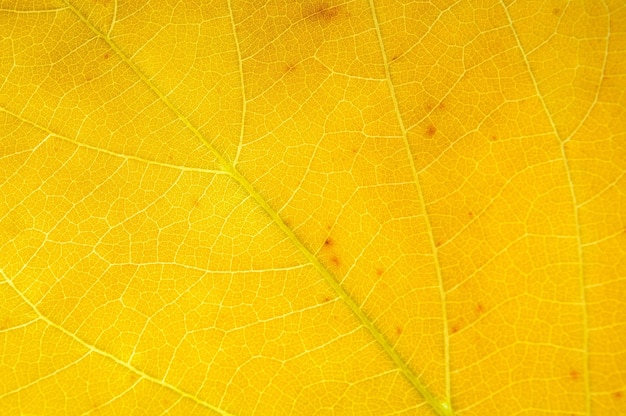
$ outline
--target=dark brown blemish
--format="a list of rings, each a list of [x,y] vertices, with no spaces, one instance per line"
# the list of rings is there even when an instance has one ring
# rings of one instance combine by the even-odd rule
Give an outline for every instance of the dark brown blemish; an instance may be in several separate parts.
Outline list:
[[[110,55],[109,53],[105,53],[103,57],[105,60],[109,59]]]
[[[323,302],[326,303],[330,301],[330,297],[327,296],[323,298]]]
[[[376,271],[376,275],[380,277],[384,272],[385,270],[382,268],[377,268]]]
[[[437,128],[433,125],[432,124],[427,128],[426,132],[427,136],[432,137],[436,134],[437,130]]]
[[[284,65],[282,69],[283,70],[283,74],[287,74],[295,72],[297,68],[297,65],[289,63],[288,63]]]
[[[460,330],[460,326],[458,324],[451,326],[451,332],[452,334],[456,333]]]
[[[403,328],[400,326],[396,326],[395,330],[397,335],[401,335],[403,331]]]
[[[493,135],[490,137],[491,141],[497,141],[498,139],[496,135]]]
[[[621,399],[623,397],[623,393],[622,391],[618,391],[613,393],[613,397],[616,399]]]
[[[342,264],[341,263],[340,259],[335,255],[331,257],[331,261],[334,266],[338,267]]]
[[[556,16],[560,15],[561,11],[559,8],[555,8],[552,10],[552,14],[555,16]]]
[[[1,321],[0,324],[0,330],[5,330],[10,327],[11,323],[10,319],[11,318],[7,317]]]
[[[571,379],[575,381],[579,380],[581,377],[581,373],[578,371],[574,369],[572,369],[569,373],[570,380]]]
[[[482,315],[485,311],[485,307],[482,303],[478,303],[476,306],[476,312],[478,315]]]
[[[336,20],[339,16],[341,11],[339,6],[332,6],[327,2],[321,2],[313,7],[311,11],[307,13],[305,12],[304,18],[309,21],[314,22],[318,22],[325,26],[330,24]]]
[[[442,101],[436,104],[436,105],[431,102],[428,102],[424,104],[424,109],[427,111],[425,112],[430,112],[436,108],[436,109],[441,110],[445,110],[446,106],[444,102]]]
[[[328,237],[324,242],[324,246],[327,247],[331,247],[335,244],[334,240],[330,237]]]
[[[475,214],[471,211],[468,211],[468,217],[472,218],[474,215]]]

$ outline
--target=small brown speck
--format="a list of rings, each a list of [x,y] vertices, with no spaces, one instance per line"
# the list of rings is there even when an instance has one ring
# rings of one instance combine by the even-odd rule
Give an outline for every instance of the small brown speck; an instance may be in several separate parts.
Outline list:
[[[574,369],[572,369],[569,374],[569,377],[573,380],[579,380],[581,377],[581,373]]]

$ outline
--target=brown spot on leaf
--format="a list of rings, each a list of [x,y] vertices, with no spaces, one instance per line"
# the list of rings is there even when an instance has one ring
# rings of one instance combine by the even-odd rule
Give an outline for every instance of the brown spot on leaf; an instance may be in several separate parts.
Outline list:
[[[382,268],[377,268],[376,271],[376,275],[380,277],[384,272],[385,270]]]
[[[430,112],[434,110],[434,109],[441,110],[445,110],[446,106],[444,102],[443,101],[436,103],[436,104],[431,101],[429,101],[423,105],[426,112]]]
[[[554,8],[552,11],[553,15],[557,16],[560,15],[561,11],[559,8]]]
[[[484,305],[482,303],[478,303],[476,306],[476,312],[478,315],[482,315],[485,311],[486,310]]]
[[[282,67],[283,74],[287,74],[295,72],[297,68],[297,65],[289,63],[287,63]]]
[[[401,335],[403,331],[403,328],[400,326],[396,326],[395,330],[397,335]]]
[[[323,298],[323,302],[326,303],[330,301],[330,297],[327,296]]]
[[[328,1],[319,2],[306,12],[305,10],[304,18],[309,21],[313,22],[317,22],[325,26],[326,26],[334,22],[341,15],[342,11],[340,6],[332,6]]]
[[[457,324],[456,324],[451,327],[451,332],[452,334],[456,333],[460,330],[460,326]]]
[[[432,137],[436,134],[437,130],[437,128],[433,125],[432,124],[427,128],[426,132],[427,136]]]
[[[621,399],[623,397],[623,393],[622,391],[618,391],[613,393],[613,397],[616,399]]]
[[[341,262],[339,258],[335,255],[330,258],[331,262],[334,266],[339,267],[341,264]]]
[[[581,377],[581,373],[578,371],[574,369],[571,369],[569,375],[570,379],[574,380],[575,381],[579,380]]]
[[[471,211],[468,211],[468,217],[472,218],[474,215],[475,214]]]
[[[105,53],[103,57],[105,60],[109,59],[110,55],[109,53]]]
[[[335,244],[334,240],[330,237],[328,237],[324,242],[324,246],[327,247],[331,247]]]

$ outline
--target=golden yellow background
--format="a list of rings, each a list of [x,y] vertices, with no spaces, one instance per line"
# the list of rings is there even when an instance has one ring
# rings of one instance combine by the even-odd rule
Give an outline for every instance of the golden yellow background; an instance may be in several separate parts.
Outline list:
[[[0,410],[1,415],[217,414],[228,415],[403,415],[626,414],[626,8],[623,1],[364,1],[272,0],[38,1],[1,0],[0,5]]]

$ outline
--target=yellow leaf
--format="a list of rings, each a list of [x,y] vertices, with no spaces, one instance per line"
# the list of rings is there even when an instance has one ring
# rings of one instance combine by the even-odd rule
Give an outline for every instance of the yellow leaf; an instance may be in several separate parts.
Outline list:
[[[161,414],[284,415],[405,415],[626,414],[626,25],[624,1],[360,1],[310,0],[1,1],[0,6],[0,414],[5,415]]]

